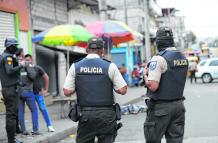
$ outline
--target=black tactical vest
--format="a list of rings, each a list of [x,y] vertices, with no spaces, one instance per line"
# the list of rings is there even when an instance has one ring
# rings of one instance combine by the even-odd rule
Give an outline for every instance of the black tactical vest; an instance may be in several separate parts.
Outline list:
[[[19,72],[15,72],[14,74],[9,75],[6,73],[5,64],[5,60],[7,57],[11,57],[13,60],[13,67],[14,67],[18,66],[18,62],[16,58],[13,57],[13,55],[5,52],[3,52],[0,58],[0,76],[1,84],[3,88],[7,87],[12,86],[19,83],[20,72],[19,74]]]
[[[84,59],[80,61],[75,63],[75,69],[76,73],[75,82],[77,97],[77,101],[80,106],[87,107],[112,106],[114,104],[113,91],[113,84],[109,77],[108,72],[110,62],[107,61],[100,58],[89,59],[85,58]]]
[[[159,53],[159,55],[163,57],[167,62],[168,67],[166,72],[161,75],[160,83],[159,84],[159,88],[154,92],[153,92],[148,89],[147,94],[147,96],[154,100],[169,101],[178,100],[183,98],[183,93],[186,80],[186,78],[188,67],[188,61],[182,53],[176,50],[166,50],[164,51]]]

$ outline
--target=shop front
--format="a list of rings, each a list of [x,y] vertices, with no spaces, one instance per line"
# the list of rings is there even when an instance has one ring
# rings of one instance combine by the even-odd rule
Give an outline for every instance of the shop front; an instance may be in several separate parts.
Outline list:
[[[143,47],[138,46],[123,44],[124,45],[117,48],[112,48],[111,52],[112,62],[113,62],[118,66],[116,67],[121,68],[122,64],[126,64],[125,65],[127,69],[127,73],[125,77],[129,85],[132,85],[132,74],[134,67],[134,65],[140,64],[142,62],[141,55],[141,48]]]

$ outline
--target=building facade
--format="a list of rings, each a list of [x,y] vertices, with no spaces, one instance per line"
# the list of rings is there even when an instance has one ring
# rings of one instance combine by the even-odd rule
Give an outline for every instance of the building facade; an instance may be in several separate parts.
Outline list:
[[[33,35],[35,35],[39,33],[40,32],[47,30],[55,25],[66,24],[68,23],[68,0],[29,0],[30,4],[30,11],[32,27]],[[38,45],[39,44],[34,44],[34,49],[33,56],[35,57],[36,63],[44,68],[50,79],[49,92],[50,95],[57,95],[62,94],[62,88],[60,83],[62,83],[65,78],[66,74],[66,57],[64,52],[56,49],[55,47],[50,47],[50,48]]]
[[[31,9],[32,24],[33,30],[34,35],[35,35],[56,25],[65,24],[79,24],[85,27],[85,24],[99,20],[98,7],[98,1],[94,0],[30,0],[31,5],[30,9]],[[57,47],[48,47],[37,45],[35,43],[35,54],[36,60],[38,65],[42,66],[46,71],[50,77],[50,85],[49,89],[50,95],[59,95],[63,96],[62,88],[68,69],[69,65],[70,65],[76,60],[85,56],[86,52],[84,48],[76,47],[65,47],[61,46]]]
[[[24,48],[25,53],[31,53],[32,48],[30,23],[29,11],[28,4],[28,0],[21,0],[23,1],[17,0],[1,0],[0,3],[0,36],[0,55],[3,51],[4,47],[4,41],[6,37],[16,37],[18,40],[20,45],[19,46],[23,48]]]
[[[151,45],[148,50],[146,50],[145,45],[145,38],[143,39],[141,43],[137,43],[137,45],[131,44],[122,44],[121,49],[117,48],[112,49],[112,60],[119,66],[123,63],[125,63],[127,67],[129,76],[128,81],[131,85],[131,73],[135,64],[139,64],[140,63],[145,59],[146,59],[146,52],[149,51],[152,55],[154,54],[156,50],[154,41],[155,35],[157,29],[157,25],[156,18],[162,14],[161,9],[156,2],[156,0],[121,0],[111,1],[107,0],[108,4],[116,8],[115,10],[109,11],[108,11],[110,19],[119,20],[124,22],[128,24],[128,26],[137,31],[145,35],[146,32],[148,32],[148,37],[150,40]],[[148,31],[146,31],[147,27],[146,28],[146,24],[148,24]],[[121,57],[123,57],[123,60],[121,60]]]
[[[127,23],[131,28],[143,34],[145,34],[146,30],[146,22],[149,22],[148,23],[148,30],[151,41],[151,53],[153,53],[155,46],[153,42],[157,28],[157,24],[156,19],[157,17],[162,15],[161,9],[158,5],[156,1],[157,0],[119,0],[115,1],[107,1],[110,5],[114,6],[116,9],[112,11],[109,11],[110,15],[110,18],[113,19],[120,20]],[[144,57],[146,51],[145,48],[142,48],[142,54],[141,52],[142,59],[145,59],[145,55]],[[143,40],[143,44],[145,45],[145,40]],[[146,18],[146,10],[148,15]]]
[[[85,1],[71,1],[69,4],[68,10],[69,22],[71,24],[77,24],[86,25],[86,24],[100,20],[98,9],[98,1],[91,1],[93,2]]]

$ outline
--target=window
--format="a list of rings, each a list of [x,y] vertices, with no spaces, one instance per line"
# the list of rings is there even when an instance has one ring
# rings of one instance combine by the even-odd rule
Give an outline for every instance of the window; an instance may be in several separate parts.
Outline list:
[[[204,66],[206,63],[206,61],[204,61],[200,63],[200,66]]]
[[[218,60],[212,60],[209,65],[210,66],[218,66]]]
[[[15,21],[14,14],[1,11],[0,12],[0,36],[1,34],[0,39],[0,54],[4,51],[5,47],[4,46],[4,42],[7,37],[14,37],[16,36],[15,32],[16,30],[15,25]]]

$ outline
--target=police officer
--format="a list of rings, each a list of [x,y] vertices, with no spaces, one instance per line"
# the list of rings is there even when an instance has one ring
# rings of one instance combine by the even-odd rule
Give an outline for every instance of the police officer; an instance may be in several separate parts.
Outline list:
[[[115,64],[101,58],[104,53],[104,41],[100,38],[91,38],[88,42],[88,46],[87,51],[88,55],[83,59],[73,64],[70,68],[64,84],[64,95],[69,96],[75,92],[77,93],[77,102],[80,107],[82,115],[79,121],[76,140],[77,143],[94,143],[95,137],[99,138],[98,139],[99,143],[111,143],[114,141],[117,131],[116,115],[113,106],[114,103],[113,90],[118,93],[124,95],[127,90],[127,85],[120,72]]]
[[[188,62],[184,55],[176,49],[174,45],[173,34],[170,28],[166,27],[162,27],[157,30],[156,36],[156,42],[159,53],[150,60],[148,68],[144,68],[144,74],[145,82],[147,89],[147,95],[150,99],[146,101],[148,107],[146,120],[144,124],[144,133],[147,143],[160,143],[164,134],[168,143],[182,143],[183,139],[185,120],[185,109],[183,101],[184,100],[183,93],[184,88],[186,80],[186,76],[188,67]]]
[[[6,108],[6,128],[8,139],[8,143],[19,143],[19,141],[15,139],[16,125],[17,112],[18,108],[18,103],[19,97],[17,91],[17,87],[19,82],[20,70],[21,70],[23,66],[18,64],[18,62],[14,56],[14,55],[17,50],[18,41],[14,38],[7,38],[5,41],[5,45],[6,49],[3,53],[0,59],[0,76],[2,87],[2,94],[4,99],[4,103]]]

